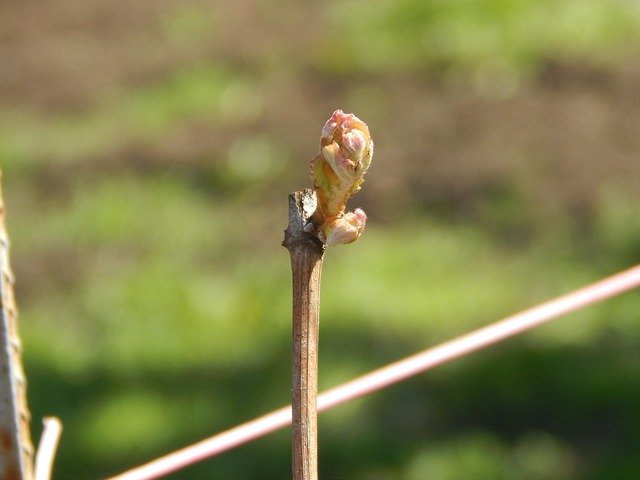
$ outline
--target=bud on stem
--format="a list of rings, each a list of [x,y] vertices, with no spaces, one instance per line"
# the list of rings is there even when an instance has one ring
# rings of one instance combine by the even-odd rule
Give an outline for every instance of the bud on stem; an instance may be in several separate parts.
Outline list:
[[[318,201],[318,207],[313,219],[319,239],[327,245],[351,243],[357,239],[364,229],[367,217],[363,210],[359,208],[352,212],[345,213],[346,203],[350,196],[359,190],[366,172],[371,162],[373,153],[373,143],[367,125],[352,114],[347,114],[337,109],[323,127],[320,142],[320,151],[311,162],[311,172]]]

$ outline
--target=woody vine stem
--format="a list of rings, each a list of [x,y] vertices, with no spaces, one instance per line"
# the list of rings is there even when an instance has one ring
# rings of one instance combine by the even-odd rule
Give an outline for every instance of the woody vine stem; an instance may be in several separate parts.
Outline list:
[[[320,153],[310,162],[314,188],[292,193],[289,197],[289,221],[283,244],[290,252],[293,279],[292,388],[292,468],[294,480],[318,480],[317,414],[320,281],[325,245],[352,243],[359,237],[365,226],[366,216],[363,210],[345,213],[346,202],[351,195],[359,190],[364,174],[370,165],[373,152],[373,145],[367,125],[354,116],[337,109],[323,127],[320,142]]]
[[[315,207],[315,193],[308,189],[291,194],[289,198],[289,208],[290,222],[285,234],[284,246],[290,251],[293,281],[292,388],[292,418],[293,422],[292,443],[292,466],[294,479],[317,479],[317,395],[320,279],[324,250],[324,245],[315,237],[304,231],[304,226]],[[304,207],[313,206],[313,210]]]

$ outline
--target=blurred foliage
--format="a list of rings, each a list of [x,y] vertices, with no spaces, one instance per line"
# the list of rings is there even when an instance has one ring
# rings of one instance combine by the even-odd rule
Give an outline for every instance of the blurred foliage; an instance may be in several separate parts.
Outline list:
[[[497,75],[508,81],[509,76],[527,75],[539,68],[541,62],[550,58],[585,57],[592,61],[610,61],[611,57],[629,52],[630,42],[637,41],[640,24],[640,12],[637,4],[626,0],[585,2],[577,0],[558,1],[550,0],[489,0],[481,2],[474,0],[431,1],[423,2],[412,0],[386,1],[372,3],[365,0],[354,0],[347,2],[335,3],[330,11],[334,33],[328,39],[322,57],[327,67],[348,73],[354,68],[374,72],[411,69],[420,70],[435,68],[437,74],[456,74],[461,69],[471,69],[482,79],[489,80]]]
[[[100,478],[195,441],[289,402],[290,288],[288,255],[280,245],[286,220],[286,193],[309,184],[307,161],[314,155],[320,127],[337,104],[362,116],[371,126],[377,152],[363,191],[352,200],[368,209],[369,227],[358,244],[328,250],[323,274],[320,383],[323,389],[640,261],[639,164],[640,112],[633,61],[640,35],[640,9],[631,1],[355,1],[308,5],[280,0],[268,7],[253,1],[222,5],[204,0],[145,2],[111,8],[105,1],[54,0],[46,12],[38,7],[34,28],[29,3],[9,5],[4,33],[8,67],[0,71],[0,150],[33,416],[59,415],[65,425],[55,478]],[[640,473],[638,292],[632,292],[511,341],[320,416],[322,478],[393,479],[629,479]],[[281,432],[175,474],[171,478],[288,478],[289,432]]]

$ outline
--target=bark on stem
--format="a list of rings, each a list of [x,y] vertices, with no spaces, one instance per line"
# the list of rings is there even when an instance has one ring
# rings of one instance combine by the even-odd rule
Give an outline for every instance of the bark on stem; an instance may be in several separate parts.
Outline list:
[[[15,302],[13,286],[14,279],[9,262],[9,242],[4,223],[5,212],[2,197],[2,190],[0,185],[0,479],[5,480],[33,480],[33,449],[30,433],[30,414],[27,406],[26,389],[26,379],[22,365],[22,349],[17,327],[17,308]]]
[[[292,468],[294,480],[317,480],[317,411],[319,316],[320,281],[324,246],[315,235],[304,230],[316,208],[317,200],[313,190],[307,189],[289,194],[289,224],[286,230],[283,245],[290,251],[293,285],[293,317],[292,352],[293,356],[292,377]]]

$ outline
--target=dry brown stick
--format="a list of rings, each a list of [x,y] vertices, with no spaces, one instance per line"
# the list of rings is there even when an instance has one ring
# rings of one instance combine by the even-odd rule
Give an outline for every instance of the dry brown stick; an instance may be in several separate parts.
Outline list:
[[[307,189],[289,194],[289,224],[286,230],[283,244],[289,251],[291,259],[293,286],[293,326],[292,409],[292,468],[294,480],[317,480],[317,400],[318,378],[319,305],[321,272],[324,246],[317,236],[306,231],[305,227],[316,208],[316,196],[313,190]]]
[[[21,357],[21,344],[17,329],[17,310],[14,297],[13,278],[9,262],[9,243],[4,224],[5,212],[0,185],[0,342],[0,478],[4,480],[31,480],[33,476],[33,448],[29,429],[30,417],[26,397],[26,382]]]

